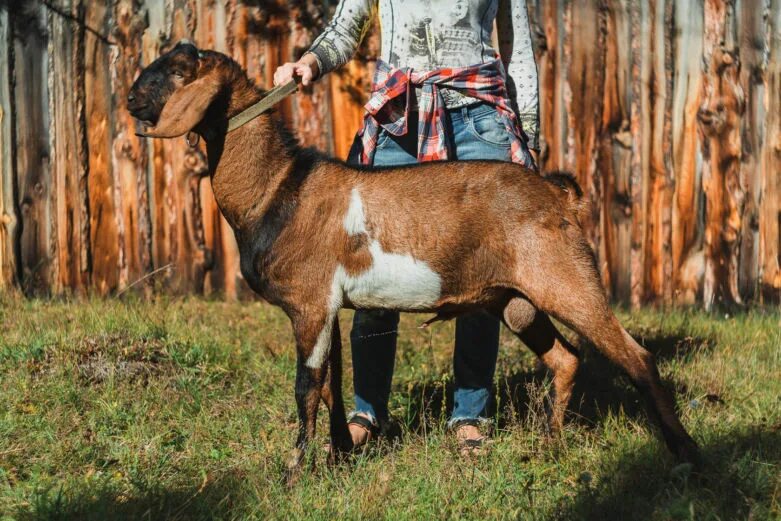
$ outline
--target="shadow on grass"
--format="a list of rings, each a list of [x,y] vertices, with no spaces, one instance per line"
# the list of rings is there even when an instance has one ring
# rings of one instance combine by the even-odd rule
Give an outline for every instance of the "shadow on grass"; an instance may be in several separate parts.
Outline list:
[[[597,425],[607,416],[622,411],[631,419],[645,419],[646,415],[643,400],[620,369],[611,363],[590,344],[580,346],[581,362],[568,411],[568,421],[591,426]],[[502,428],[527,418],[536,412],[533,408],[542,408],[543,394],[537,392],[548,380],[545,369],[511,372],[498,380],[495,397],[489,406],[489,416],[498,418],[498,427]],[[409,431],[416,433],[435,428],[447,417],[452,409],[453,383],[450,378],[446,383],[439,381],[418,382],[411,387],[407,397],[406,417],[400,419]],[[694,352],[712,349],[713,343],[709,339],[683,336],[654,336],[643,338],[633,335],[646,348],[654,354],[659,363],[672,359],[683,361]],[[676,393],[685,393],[687,389],[682,382],[668,380],[663,383]]]
[[[573,498],[564,498],[557,508],[545,517],[556,519],[619,519],[623,520],[670,519],[769,519],[778,514],[778,504],[774,502],[773,495],[778,485],[778,467],[781,462],[781,439],[777,427],[764,426],[752,429],[723,433],[702,445],[703,463],[701,470],[695,474],[688,465],[668,466],[660,465],[660,456],[654,447],[623,453],[603,468],[603,478],[597,483],[581,483],[579,490]]]
[[[247,480],[234,476],[229,476],[218,481],[190,489],[170,490],[162,488],[136,491],[129,497],[107,484],[81,484],[65,490],[54,488],[39,492],[32,498],[30,507],[17,512],[14,518],[21,521],[56,520],[66,521],[152,520],[186,520],[231,518],[236,516],[245,502],[241,492]]]

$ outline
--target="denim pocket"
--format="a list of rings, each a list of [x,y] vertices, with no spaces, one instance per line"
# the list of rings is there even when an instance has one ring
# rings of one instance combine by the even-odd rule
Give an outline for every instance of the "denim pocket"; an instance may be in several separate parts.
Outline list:
[[[382,148],[386,146],[390,140],[391,136],[389,132],[382,128],[379,128],[378,135],[376,144],[376,148]]]
[[[510,147],[511,143],[511,137],[496,111],[492,110],[478,113],[476,116],[470,117],[467,129],[472,134],[478,139],[492,145],[504,147]]]

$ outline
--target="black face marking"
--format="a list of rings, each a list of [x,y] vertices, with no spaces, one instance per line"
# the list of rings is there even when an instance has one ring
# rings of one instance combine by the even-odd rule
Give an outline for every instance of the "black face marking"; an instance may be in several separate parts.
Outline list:
[[[197,77],[199,56],[197,48],[193,44],[183,42],[178,44],[169,52],[161,56],[144,69],[132,86],[128,94],[127,107],[133,117],[154,126],[158,120],[163,107],[173,92],[182,86],[191,82]]]

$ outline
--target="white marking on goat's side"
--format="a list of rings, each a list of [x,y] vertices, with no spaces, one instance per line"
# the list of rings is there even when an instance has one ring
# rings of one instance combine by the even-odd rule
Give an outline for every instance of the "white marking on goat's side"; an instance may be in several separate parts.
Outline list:
[[[363,208],[363,204],[358,189],[353,187],[351,194],[350,203],[343,222],[345,230],[349,236],[357,235],[362,233],[366,233],[365,216]]]
[[[441,277],[424,261],[419,260],[408,254],[385,252],[376,238],[369,237],[368,246],[372,259],[372,264],[368,269],[357,275],[349,275],[342,265],[337,265],[332,280],[327,319],[317,339],[315,346],[305,364],[311,368],[321,368],[328,354],[330,347],[333,322],[346,296],[354,306],[361,308],[376,309],[423,310],[431,308],[441,297]],[[363,203],[357,189],[352,189],[350,203],[343,221],[346,232],[351,236],[367,233],[366,220]]]
[[[369,248],[373,261],[370,268],[356,276],[350,276],[345,273],[344,292],[355,306],[363,308],[390,308],[407,310],[428,309],[441,297],[441,277],[429,267],[426,262],[415,259],[411,255],[384,252],[377,240],[370,240]]]
[[[373,261],[369,269],[356,276],[350,276],[342,269],[337,269],[334,279],[341,278],[344,292],[351,302],[358,307],[375,308],[425,309],[435,303],[441,295],[441,277],[432,270],[426,262],[418,260],[409,254],[390,253],[383,251],[376,237],[368,236],[368,247]],[[344,219],[344,226],[349,236],[367,233],[366,216],[364,205],[357,188],[353,188],[348,209]]]

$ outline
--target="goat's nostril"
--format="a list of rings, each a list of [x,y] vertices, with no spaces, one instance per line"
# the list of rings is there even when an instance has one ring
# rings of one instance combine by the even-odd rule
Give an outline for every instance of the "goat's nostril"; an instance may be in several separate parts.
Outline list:
[[[127,101],[130,103],[132,103],[136,98],[134,94],[130,93],[129,95],[128,93]]]

